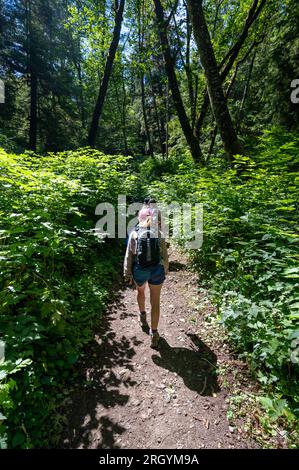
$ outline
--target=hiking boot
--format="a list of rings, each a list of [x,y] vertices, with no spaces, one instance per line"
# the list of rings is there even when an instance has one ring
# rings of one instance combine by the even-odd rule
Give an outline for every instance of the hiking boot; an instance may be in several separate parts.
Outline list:
[[[154,333],[150,331],[151,343],[151,348],[152,348],[156,349],[158,346],[160,338],[160,336],[158,332],[159,331],[155,331]]]
[[[146,317],[146,312],[140,312],[138,315],[138,322],[142,328],[147,327],[148,325]]]

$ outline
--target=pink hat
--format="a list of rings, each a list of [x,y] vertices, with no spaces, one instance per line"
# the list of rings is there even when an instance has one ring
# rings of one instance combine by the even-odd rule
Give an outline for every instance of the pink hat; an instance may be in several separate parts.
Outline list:
[[[139,222],[143,221],[144,219],[145,221],[148,216],[152,216],[152,210],[149,208],[144,208],[146,207],[142,208],[139,212],[138,217]]]

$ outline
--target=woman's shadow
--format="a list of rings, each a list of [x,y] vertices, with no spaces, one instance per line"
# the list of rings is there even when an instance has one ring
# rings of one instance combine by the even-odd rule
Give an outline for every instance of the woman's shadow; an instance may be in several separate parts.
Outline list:
[[[171,347],[164,338],[160,339],[158,352],[161,356],[153,355],[151,360],[158,366],[178,374],[183,379],[185,386],[203,396],[208,396],[220,390],[217,381],[217,371],[216,366],[217,356],[194,334],[187,334],[196,348],[195,350],[181,347]]]

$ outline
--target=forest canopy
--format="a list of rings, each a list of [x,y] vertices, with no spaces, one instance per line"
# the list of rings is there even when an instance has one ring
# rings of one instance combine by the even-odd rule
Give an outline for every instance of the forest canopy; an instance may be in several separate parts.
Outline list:
[[[158,154],[165,156],[190,149],[195,159],[204,164],[219,147],[222,137],[239,152],[266,127],[279,124],[289,130],[298,129],[298,106],[291,101],[291,82],[299,76],[298,63],[298,2],[294,0],[246,0],[234,1],[224,0],[197,2],[182,0],[128,0],[124,1],[98,0],[0,0],[1,51],[0,56],[0,77],[5,83],[5,106],[0,107],[1,140],[15,149],[29,148],[40,152],[72,149],[89,144],[109,153],[119,153],[136,156]],[[200,31],[205,31],[210,38],[208,50],[200,46],[205,43]],[[211,80],[207,79],[212,74],[218,77],[211,87]],[[196,9],[200,5],[201,15]]]

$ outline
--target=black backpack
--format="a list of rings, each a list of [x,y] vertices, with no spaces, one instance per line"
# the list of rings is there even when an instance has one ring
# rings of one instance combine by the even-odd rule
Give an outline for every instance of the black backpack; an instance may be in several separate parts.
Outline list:
[[[144,228],[136,227],[137,237],[137,248],[136,252],[137,258],[137,264],[143,267],[159,264],[160,260],[160,240],[156,235],[154,231],[149,228]]]

